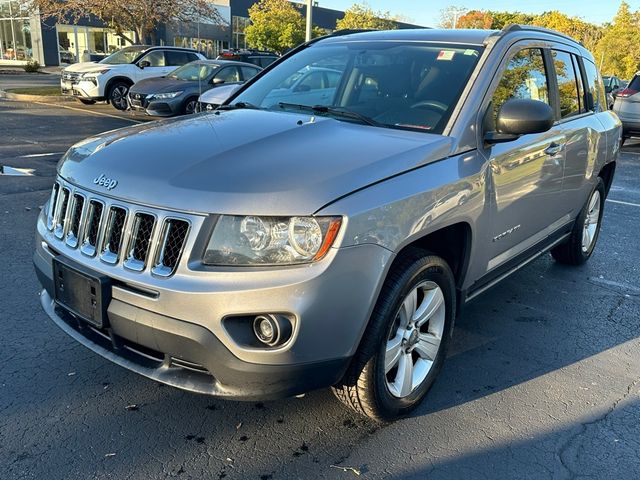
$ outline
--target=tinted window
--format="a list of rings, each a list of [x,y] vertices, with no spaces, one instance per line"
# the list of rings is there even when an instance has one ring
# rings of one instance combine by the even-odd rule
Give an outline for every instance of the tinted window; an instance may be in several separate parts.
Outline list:
[[[640,75],[635,75],[630,82],[627,88],[632,89],[630,90],[640,91]]]
[[[538,49],[524,49],[514,55],[509,62],[501,80],[494,94],[493,99],[494,119],[502,105],[508,100],[513,99],[530,99],[540,101],[549,104],[547,75],[543,58],[542,50]]]
[[[277,59],[274,57],[261,57],[260,59],[259,57],[258,65],[264,68],[266,67],[275,61]]]
[[[233,66],[234,67],[227,67],[223,68],[220,72],[215,75],[215,78],[218,79],[224,80],[225,83],[236,82],[240,82],[240,75],[239,71],[237,67]]]
[[[573,67],[577,77],[577,83],[579,96],[580,108],[580,113],[584,113],[587,111],[585,97],[585,92],[581,70],[579,64],[578,58],[573,54],[571,55],[572,59]]]
[[[192,61],[189,53],[181,51],[173,51],[169,50],[165,52],[167,65],[172,66],[179,66],[183,65]]]
[[[599,112],[607,110],[603,83],[595,65],[591,61],[584,59],[583,63],[588,84],[587,93],[587,97],[589,101],[589,107],[592,111]]]
[[[553,50],[552,55],[558,84],[561,118],[566,118],[580,113],[580,107],[579,94],[577,82],[577,77],[574,68],[571,54],[566,52]]]
[[[148,61],[151,67],[161,67],[165,66],[165,59],[164,52],[160,50],[155,50],[144,56],[140,61]]]
[[[243,79],[246,81],[250,79],[257,74],[260,70],[256,69],[257,68],[245,67],[241,67],[241,68]]]

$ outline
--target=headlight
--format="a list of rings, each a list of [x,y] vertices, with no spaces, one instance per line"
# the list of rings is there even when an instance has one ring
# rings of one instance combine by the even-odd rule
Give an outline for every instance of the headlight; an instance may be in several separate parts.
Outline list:
[[[176,91],[178,92],[173,92],[154,94],[149,96],[150,98],[157,99],[170,99],[174,98],[183,93],[182,91]]]
[[[87,80],[91,80],[100,75],[107,73],[110,69],[102,69],[104,70],[89,72],[82,75],[82,78]]]
[[[336,238],[342,221],[340,217],[269,217],[247,216],[221,216],[215,227],[204,255],[204,263],[210,265],[286,265],[307,263],[319,260],[324,257]]]

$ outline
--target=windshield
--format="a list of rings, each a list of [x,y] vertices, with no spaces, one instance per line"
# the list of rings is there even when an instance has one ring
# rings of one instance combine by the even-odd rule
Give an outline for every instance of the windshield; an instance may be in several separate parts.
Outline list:
[[[373,124],[386,127],[413,129],[441,133],[482,51],[482,47],[424,43],[384,42],[345,42],[313,45],[281,63],[253,84],[232,101],[257,108],[280,111],[304,111],[314,106],[314,113],[335,117],[341,120]],[[345,111],[356,115],[344,115]]]
[[[210,77],[219,66],[215,64],[205,64],[193,62],[183,65],[170,74],[169,77],[179,80],[188,81],[196,81],[205,80]]]
[[[101,60],[99,63],[102,64],[129,64],[133,62],[137,58],[139,54],[148,48],[143,46],[139,46],[135,47],[128,47],[118,51]]]

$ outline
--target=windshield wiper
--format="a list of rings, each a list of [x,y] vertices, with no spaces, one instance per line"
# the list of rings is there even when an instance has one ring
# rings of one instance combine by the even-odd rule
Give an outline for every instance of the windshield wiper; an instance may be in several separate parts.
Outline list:
[[[307,105],[282,102],[278,104],[280,108],[295,108],[303,111],[307,111],[319,114],[327,114],[333,116],[351,120],[355,120],[368,125],[375,126],[384,126],[380,123],[371,118],[356,112],[339,107],[318,105],[312,106]]]
[[[261,108],[257,106],[247,102],[238,102],[234,104],[222,105],[221,105],[216,109],[219,110],[226,110],[247,109],[253,109],[260,110]]]

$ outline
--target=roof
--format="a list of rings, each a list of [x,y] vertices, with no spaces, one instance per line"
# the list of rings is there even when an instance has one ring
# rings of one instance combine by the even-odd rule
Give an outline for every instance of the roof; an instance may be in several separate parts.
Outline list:
[[[347,33],[341,34],[330,36],[323,41],[328,42],[341,42],[345,40],[352,41],[417,41],[431,42],[454,43],[469,45],[483,45],[488,36],[499,32],[495,30],[484,30],[462,29],[458,30],[450,29],[403,29],[383,31],[362,31],[354,33]]]
[[[208,59],[204,60],[197,60],[191,63],[205,64],[216,65],[224,66],[222,65],[245,66],[252,67],[256,68],[261,69],[261,67],[252,63],[237,61],[232,60],[214,59]]]

